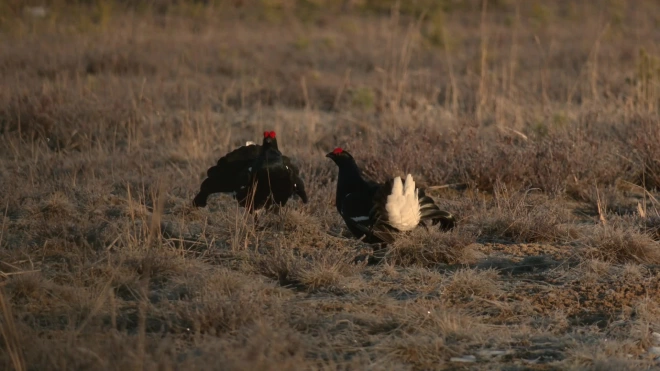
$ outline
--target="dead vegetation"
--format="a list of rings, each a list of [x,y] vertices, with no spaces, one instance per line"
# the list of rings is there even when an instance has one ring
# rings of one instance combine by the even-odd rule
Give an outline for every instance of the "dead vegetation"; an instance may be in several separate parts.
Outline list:
[[[11,0],[0,3],[0,311],[1,369],[182,369],[371,369],[497,369],[574,370],[643,369],[657,367],[660,302],[660,195],[659,55],[656,2],[600,0],[588,2],[494,1],[175,1],[144,2],[63,0],[45,2],[45,8]],[[411,172],[441,206],[458,216],[458,227],[450,232],[418,228],[381,250],[351,238],[334,207],[335,166],[322,155],[338,145],[349,150],[374,181]],[[221,155],[268,129],[277,131],[281,149],[298,161],[310,198],[308,205],[292,201],[281,213],[251,217],[224,196],[210,197],[208,208],[194,209],[190,203],[207,168]]]

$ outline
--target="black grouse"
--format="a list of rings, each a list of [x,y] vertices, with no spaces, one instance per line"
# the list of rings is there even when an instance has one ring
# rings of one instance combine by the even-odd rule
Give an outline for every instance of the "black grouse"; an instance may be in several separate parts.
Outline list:
[[[218,160],[217,165],[208,169],[206,179],[201,183],[200,191],[193,200],[194,207],[206,207],[208,195],[215,193],[230,193],[240,204],[251,212],[262,208],[268,208],[274,204],[284,206],[288,200],[294,193],[299,196],[304,204],[308,201],[303,182],[299,175],[299,170],[287,156],[282,155],[278,148],[275,131],[265,132],[262,145],[257,145],[251,142],[234,150]]]
[[[453,228],[455,224],[455,218],[451,213],[439,209],[432,199],[425,195],[424,189],[417,189],[412,177],[409,173],[403,182],[400,177],[393,178],[382,184],[363,179],[359,169],[352,155],[339,147],[326,155],[336,163],[339,170],[336,194],[336,207],[352,234],[358,238],[364,237],[364,243],[392,243],[397,232],[412,230],[421,224],[426,227],[425,222],[431,221],[432,226],[440,223],[440,227],[445,230]]]

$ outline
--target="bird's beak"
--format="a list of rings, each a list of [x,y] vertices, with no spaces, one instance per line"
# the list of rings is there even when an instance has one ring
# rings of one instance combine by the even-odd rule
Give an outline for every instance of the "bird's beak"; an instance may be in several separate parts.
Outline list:
[[[332,158],[333,154],[331,151],[329,154],[328,152],[325,156],[325,157]]]

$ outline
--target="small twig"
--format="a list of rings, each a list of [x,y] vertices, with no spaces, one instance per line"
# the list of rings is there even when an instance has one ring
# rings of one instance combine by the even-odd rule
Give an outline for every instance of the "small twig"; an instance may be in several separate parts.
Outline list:
[[[5,212],[4,212],[2,225],[0,228],[0,247],[1,249],[2,245],[4,234],[5,227],[7,219],[8,209],[8,203],[7,203],[5,208]]]
[[[39,272],[42,270],[38,269],[36,270],[32,270],[13,272],[8,272],[10,273],[4,272],[0,272],[0,276],[5,277],[7,277],[15,275],[25,274],[30,273]]]
[[[305,76],[302,76],[300,81],[301,87],[302,90],[305,103],[305,108],[306,110],[311,108],[310,105],[310,101],[307,86]]]
[[[0,261],[0,264],[3,264],[8,266],[14,269],[19,270],[21,269],[17,266],[3,261]],[[28,261],[26,260],[22,260],[24,261],[14,262],[16,263],[20,263]]]
[[[114,246],[120,238],[120,236],[119,236],[109,244],[106,248],[106,250],[109,250],[114,247]]]
[[[5,348],[13,366],[15,371],[22,371],[26,369],[23,351],[21,341],[21,337],[16,327],[16,322],[13,316],[11,303],[8,302],[5,298],[4,292],[0,292],[0,314],[2,318],[2,322],[0,325],[0,333],[5,344]]]
[[[603,226],[607,225],[607,223],[604,215],[604,211],[602,205],[599,191],[597,186],[596,184],[597,202],[597,208],[599,216],[599,219]]]
[[[644,191],[645,194],[653,201],[657,204],[660,204],[660,201],[653,196],[650,192],[643,187],[627,181],[623,180],[621,181],[625,183],[626,183],[636,188],[638,188]]]
[[[433,190],[449,188],[455,186],[465,185],[468,183],[451,183],[453,184],[448,184],[433,186],[426,187],[427,190]]]
[[[646,212],[645,207],[642,206],[641,203],[638,202],[637,205],[637,210],[641,218],[644,219],[647,217],[647,213]]]
[[[526,141],[528,140],[528,137],[526,135],[519,131],[508,127],[503,127],[503,128],[512,132],[516,134]]]

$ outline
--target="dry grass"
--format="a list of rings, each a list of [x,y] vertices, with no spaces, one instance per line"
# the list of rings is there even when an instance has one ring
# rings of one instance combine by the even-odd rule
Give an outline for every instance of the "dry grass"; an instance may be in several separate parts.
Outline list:
[[[595,228],[589,236],[585,237],[583,243],[585,247],[583,254],[588,257],[616,263],[623,263],[632,262],[640,264],[660,264],[660,244],[652,239],[647,235],[637,232],[632,229],[625,229],[618,227],[612,227],[603,226]]]
[[[387,261],[400,266],[417,266],[432,267],[442,264],[467,264],[476,262],[479,255],[475,248],[476,236],[469,232],[459,227],[449,232],[442,232],[437,229],[418,229],[403,238],[399,238],[391,247],[385,256]]]
[[[660,325],[659,189],[660,185],[660,58],[657,3],[650,1],[430,1],[398,2],[386,0],[148,2],[48,0],[45,14],[18,1],[0,2],[0,289],[0,368],[22,370],[62,369],[119,370],[257,369],[390,370],[469,369],[602,370],[658,367],[649,350]],[[459,218],[459,226],[451,232],[420,229],[404,234],[386,250],[375,250],[350,237],[334,206],[336,167],[322,155],[338,145],[351,151],[366,174],[378,180],[411,172],[424,186],[438,186],[428,193]],[[190,203],[206,171],[221,155],[267,129],[277,131],[282,151],[298,161],[311,201],[305,205],[293,200],[280,215],[262,215],[257,222],[225,196],[210,197],[208,208],[194,209]]]

